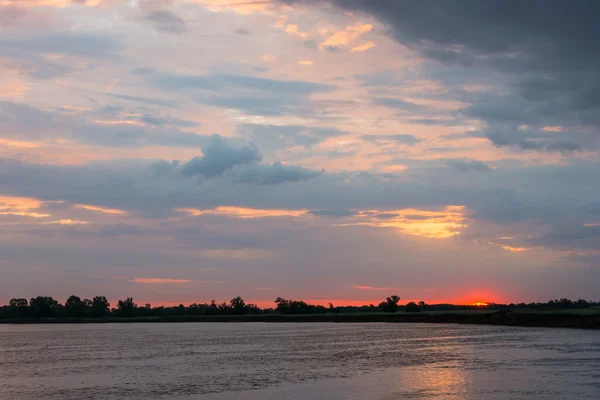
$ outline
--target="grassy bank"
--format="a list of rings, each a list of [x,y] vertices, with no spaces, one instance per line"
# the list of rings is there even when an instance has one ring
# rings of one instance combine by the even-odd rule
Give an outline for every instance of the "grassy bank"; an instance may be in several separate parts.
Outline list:
[[[59,318],[37,319],[10,319],[0,320],[0,324],[36,324],[95,323],[165,323],[188,322],[308,322],[370,323],[375,322],[400,323],[441,323],[474,324],[539,327],[560,327],[594,329],[600,329],[600,310],[561,310],[547,311],[513,310],[490,311],[486,310],[476,311],[447,311],[408,313],[401,312],[395,313],[336,313],[305,315],[265,314],[259,315],[236,315],[190,316],[146,317],[124,318],[112,317],[102,318]]]

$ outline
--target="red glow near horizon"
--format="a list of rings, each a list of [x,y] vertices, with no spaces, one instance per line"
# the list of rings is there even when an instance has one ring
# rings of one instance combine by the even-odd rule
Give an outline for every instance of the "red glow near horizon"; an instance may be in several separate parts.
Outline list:
[[[435,299],[426,300],[420,299],[401,299],[399,304],[404,305],[410,302],[417,303],[422,300],[427,304],[446,304],[461,305],[485,307],[493,303],[504,303],[501,301],[491,301],[491,296],[481,296],[474,300],[472,296],[468,296],[457,300]],[[385,295],[380,298],[368,300],[329,299],[305,299],[299,298],[294,300],[302,300],[309,304],[319,305],[328,307],[330,302],[335,306],[354,306],[359,307],[372,305],[376,306],[383,301],[385,301]],[[149,303],[154,307],[158,306],[173,307],[182,304],[187,306],[194,303],[210,303],[210,300],[178,301],[148,301],[136,300],[139,306]],[[250,298],[244,298],[247,304],[254,304],[262,308],[275,308],[274,300],[270,299],[253,300]],[[119,301],[110,301],[113,308]],[[218,303],[225,301],[221,299],[216,302]]]

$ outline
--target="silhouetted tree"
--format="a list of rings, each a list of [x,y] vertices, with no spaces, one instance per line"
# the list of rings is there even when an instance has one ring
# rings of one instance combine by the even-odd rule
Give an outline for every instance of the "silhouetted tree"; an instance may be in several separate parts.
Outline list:
[[[280,313],[289,313],[290,309],[290,302],[287,300],[280,297],[276,297],[278,298],[275,301],[276,306],[276,310]]]
[[[420,312],[421,310],[421,308],[414,302],[408,302],[405,307],[405,311],[411,313],[416,312]]]
[[[72,317],[81,317],[87,314],[87,310],[89,306],[90,301],[86,299],[86,300],[82,301],[78,296],[72,295],[66,300],[65,305],[65,309],[67,316]]]
[[[24,317],[28,316],[29,312],[29,305],[27,300],[23,298],[14,298],[10,300],[9,305],[11,316],[16,317]]]
[[[387,312],[393,313],[397,311],[399,307],[398,304],[400,297],[396,295],[393,295],[385,299],[387,300],[379,304],[379,307],[382,311]]]
[[[110,308],[110,304],[104,296],[97,296],[93,298],[91,306],[91,312],[92,316],[97,317],[103,317],[109,312]]]
[[[128,317],[134,316],[136,312],[137,306],[138,305],[134,302],[133,298],[128,298],[125,300],[119,300],[118,303],[118,307],[117,312],[119,316]]]
[[[30,308],[31,316],[36,317],[44,318],[56,316],[57,312],[60,307],[59,303],[51,297],[39,296],[38,297],[30,299]]]
[[[246,310],[246,305],[244,300],[239,296],[236,297],[230,300],[230,309],[233,314],[245,314]]]
[[[97,296],[91,300],[85,299],[81,300],[78,296],[72,296],[67,299],[63,306],[51,297],[39,296],[28,301],[22,298],[12,298],[7,306],[0,306],[0,318],[47,318],[68,316],[73,317],[84,317],[90,315],[96,317],[103,317],[111,313],[121,317],[148,316],[165,317],[163,316],[196,315],[265,314],[276,312],[282,314],[322,314],[327,312],[346,313],[374,312],[378,310],[389,312],[396,312],[399,308],[398,303],[400,299],[398,296],[390,296],[376,308],[374,305],[354,306],[335,306],[331,303],[326,307],[310,304],[303,301],[289,300],[279,297],[275,300],[276,309],[262,309],[254,304],[248,304],[240,297],[236,297],[229,301],[218,304],[213,300],[208,304],[192,304],[187,307],[182,304],[174,307],[152,307],[149,303],[142,307],[138,307],[131,298],[119,301],[117,310],[110,310],[110,305],[105,296]],[[505,304],[487,303],[486,309],[496,310],[520,308],[525,309],[540,309],[544,310],[553,309],[600,307],[600,303],[588,301],[581,299],[575,301],[565,298],[558,298],[545,303],[531,303]],[[402,308],[409,312],[416,312],[423,309],[432,310],[479,310],[483,306],[469,305],[437,304],[428,305],[421,301],[417,304],[411,302]]]
[[[276,306],[276,312],[283,314],[323,314],[327,312],[326,308],[320,305],[316,305],[308,304],[303,301],[287,300],[279,297],[275,300]]]

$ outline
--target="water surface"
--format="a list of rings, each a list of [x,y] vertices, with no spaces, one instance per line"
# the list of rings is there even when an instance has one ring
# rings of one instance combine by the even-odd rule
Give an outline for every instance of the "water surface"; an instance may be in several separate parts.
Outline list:
[[[548,399],[573,400],[600,399],[600,332],[583,330],[428,324],[396,324],[210,323],[162,324],[35,325],[0,325],[0,400],[61,399],[169,399],[174,400],[205,399],[210,400],[253,399],[434,399],[438,400],[463,399]]]

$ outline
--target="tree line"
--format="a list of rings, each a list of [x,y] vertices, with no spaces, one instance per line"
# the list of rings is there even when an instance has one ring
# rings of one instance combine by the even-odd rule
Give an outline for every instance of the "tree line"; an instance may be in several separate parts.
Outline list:
[[[303,301],[290,300],[279,297],[274,301],[275,308],[261,308],[254,304],[246,303],[244,299],[238,296],[227,302],[194,303],[187,306],[183,305],[168,307],[163,306],[153,307],[149,304],[139,305],[131,298],[119,300],[113,309],[105,296],[97,296],[90,299],[72,295],[63,304],[51,297],[39,296],[28,300],[24,298],[12,298],[8,304],[0,308],[0,318],[93,318],[116,317],[126,318],[139,317],[155,317],[193,315],[239,315],[276,313],[281,314],[312,314],[345,313],[383,312],[394,313],[400,311],[410,312],[485,309],[511,309],[515,308],[532,309],[555,309],[600,307],[600,303],[587,301],[582,299],[574,301],[566,298],[551,300],[547,303],[489,304],[484,306],[441,304],[430,305],[423,302],[410,302],[405,305],[399,305],[400,297],[396,295],[390,296],[377,305],[351,306],[335,306],[331,303],[327,306],[309,304]]]

